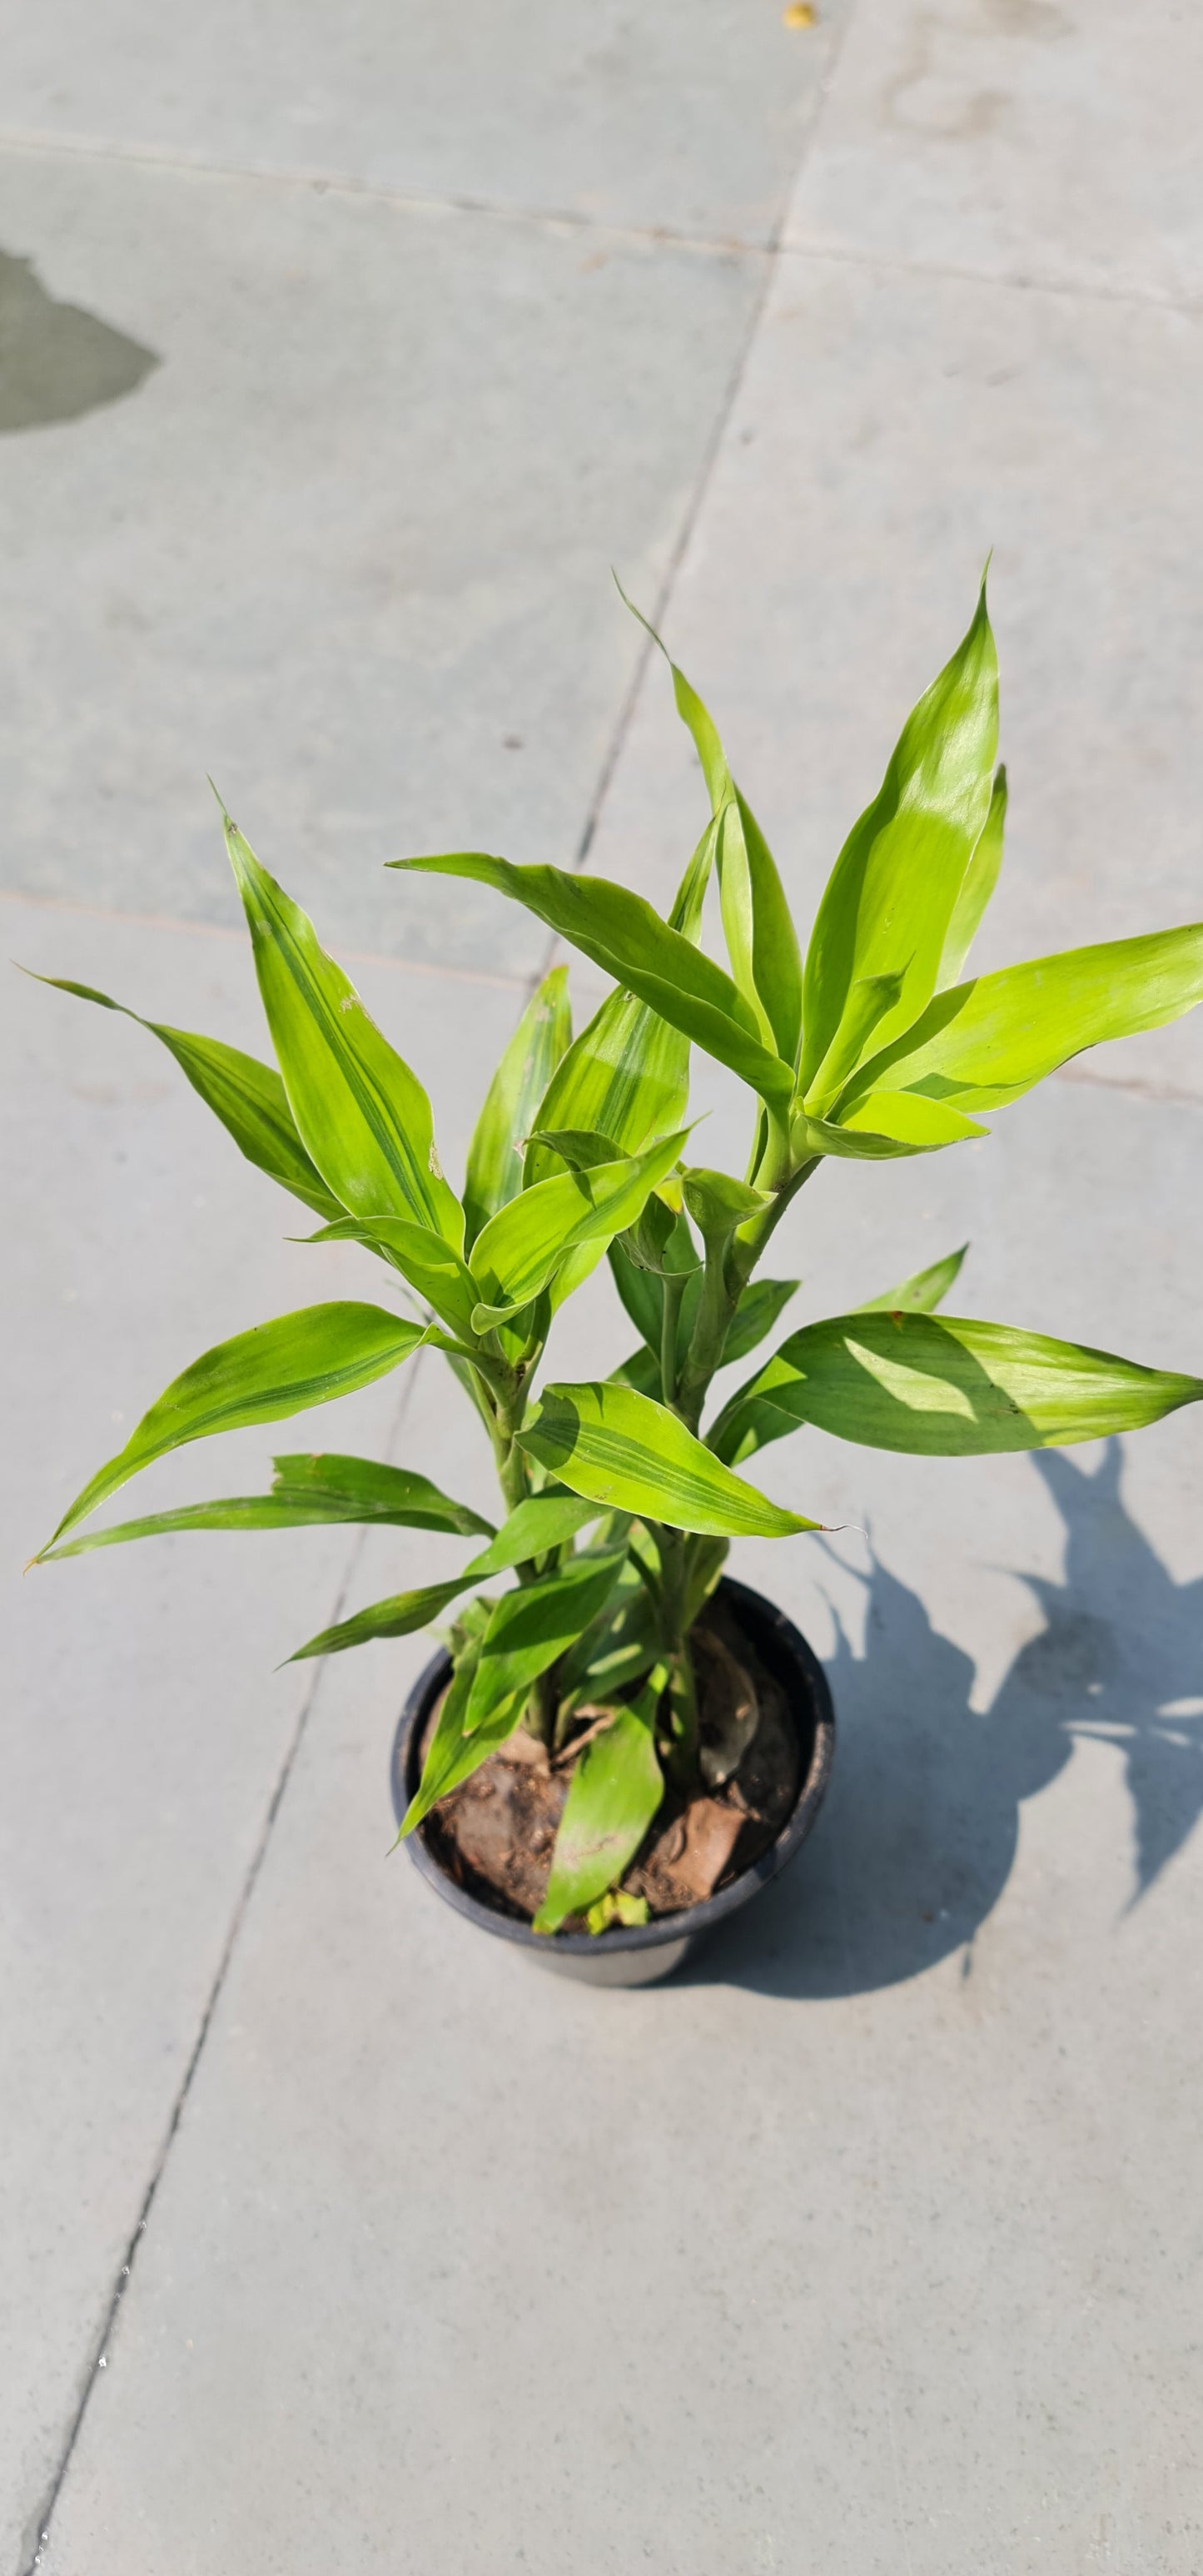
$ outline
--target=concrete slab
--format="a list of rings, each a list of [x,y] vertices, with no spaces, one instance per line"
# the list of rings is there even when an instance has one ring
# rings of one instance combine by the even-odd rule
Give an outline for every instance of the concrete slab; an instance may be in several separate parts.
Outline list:
[[[273,0],[248,12],[225,0],[205,15],[116,0],[102,28],[80,0],[47,0],[37,23],[17,13],[6,33],[5,127],[62,141],[85,140],[159,158],[350,179],[362,185],[575,215],[579,219],[765,242],[778,218],[846,10],[835,0],[811,29],[789,29],[775,5],[750,11],[728,0],[667,0],[654,10],[633,11],[620,0],[520,0],[503,13],[479,0],[446,14],[409,0],[357,0],[350,10],[319,0],[288,10]]]
[[[789,255],[782,258],[695,536],[674,589],[669,639],[722,726],[733,764],[768,834],[805,927],[850,823],[874,793],[904,716],[964,631],[987,549],[1002,682],[1002,739],[1011,790],[1005,867],[973,960],[980,967],[1198,918],[1201,908],[1194,779],[1203,624],[1192,566],[1203,537],[1203,498],[1191,429],[1203,398],[1203,355],[1194,321],[1176,312]],[[692,749],[674,714],[663,666],[650,664],[589,861],[666,899],[706,806]],[[1082,1059],[1084,1074],[1203,1096],[1203,1027],[1197,1020]]]
[[[344,1248],[309,1251],[280,1239],[307,1226],[305,1212],[242,1162],[152,1039],[132,1026],[27,982],[4,968],[4,1188],[11,1229],[4,1396],[13,1458],[3,1509],[7,1709],[2,1755],[3,2097],[9,2109],[0,2157],[0,2299],[18,2346],[0,2433],[0,2558],[6,2569],[26,2564],[28,2530],[59,2460],[118,2274],[160,2155],[268,1810],[312,1694],[314,1668],[274,1669],[335,1607],[357,1559],[354,1532],[299,1532],[299,1544],[166,1539],[18,1576],[73,1494],[175,1372],[226,1333],[329,1295],[381,1297],[379,1268]],[[223,935],[111,921],[10,899],[0,902],[5,949],[33,967],[95,982],[148,1013],[258,1047],[258,1007],[243,944]],[[111,1518],[209,1494],[263,1490],[273,1450],[311,1441],[381,1454],[408,1390],[404,1374],[318,1415],[182,1453],[129,1489]],[[452,1010],[463,1022],[462,1041],[442,1077],[440,1132],[451,1169],[461,1154],[489,1064],[513,1021],[513,989],[383,970],[372,989],[378,1009],[426,1064]]]
[[[371,1651],[327,1670],[64,2490],[44,2564],[62,2576],[206,2576],[245,2560],[265,2569],[586,2570],[644,2561],[671,2576],[727,2576],[731,2567],[1045,2576],[1110,2564],[1148,2576],[1195,2576],[1203,2503],[1190,2462],[1199,2256],[1191,2069],[1193,1911],[1198,1905],[1199,1541],[1182,1501],[1197,1473],[1199,1421],[1184,1416],[1134,1443],[1120,1484],[1109,1454],[926,1467],[813,1439],[777,1449],[765,1484],[872,1526],[873,1557],[854,1536],[742,1552],[740,1568],[784,1599],[832,1659],[843,1731],[830,1807],[797,1874],[708,1953],[689,1982],[624,1997],[574,1990],[467,1931],[384,1845],[386,1740],[421,1647]],[[1000,1121],[991,1143],[912,1172],[832,1173],[795,1211],[793,1240],[817,1312],[973,1230],[985,1236],[963,1302],[1188,1365],[1197,1357],[1193,1235],[1150,1260],[1168,1206],[1193,1212],[1201,1114],[1057,1085]]]
[[[1159,0],[1132,11],[1122,0],[946,0],[937,11],[916,0],[860,0],[825,111],[820,145],[803,174],[790,212],[789,237],[797,245],[1111,294],[1192,300],[1203,282],[1203,218],[1198,189],[1194,106],[1203,72],[1203,38],[1196,13]]]
[[[263,856],[346,944],[527,972],[545,944],[521,917],[380,874],[384,858],[423,848],[500,845],[523,857],[572,862],[637,659],[639,639],[615,600],[608,565],[620,561],[642,595],[655,594],[679,538],[759,287],[759,259],[439,209],[410,209],[332,190],[33,155],[0,156],[0,244],[32,259],[46,297],[83,308],[159,361],[128,397],[5,442],[4,542],[11,586],[3,669],[7,713],[5,882],[138,911],[236,918],[204,776],[209,770]]]

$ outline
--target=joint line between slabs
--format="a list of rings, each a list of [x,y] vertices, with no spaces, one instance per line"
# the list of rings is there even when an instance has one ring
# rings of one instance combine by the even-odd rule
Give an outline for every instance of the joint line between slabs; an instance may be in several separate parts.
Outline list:
[[[1003,268],[996,272],[928,257],[890,253],[798,238],[781,241],[776,255],[785,260],[857,268],[910,277],[942,279],[988,290],[1045,295],[1053,298],[1171,313],[1198,314],[1202,298],[1186,294],[1178,295],[1152,287],[1124,287],[1104,282],[1040,276]]]
[[[246,950],[246,930],[236,925],[153,913],[130,912],[111,907],[79,903],[67,897],[42,895],[28,889],[0,887],[0,903],[24,904],[38,909],[126,926],[227,940]],[[526,993],[528,978],[520,973],[508,974],[428,960],[416,960],[377,951],[362,950],[340,945],[340,955],[350,961],[419,976],[480,984]]]
[[[474,215],[496,221],[603,234],[615,240],[694,252],[706,257],[766,259],[775,246],[779,223],[765,236],[693,234],[670,224],[635,224],[569,207],[538,207],[479,198],[465,192],[425,190],[361,179],[350,174],[308,165],[257,166],[87,135],[57,135],[38,129],[0,129],[0,152],[95,160],[189,176],[297,188],[357,198],[406,211]]]
[[[761,324],[783,241],[790,206],[822,119],[856,5],[851,1],[816,89],[804,140],[779,212],[768,237],[762,277],[739,348],[718,403],[693,488],[653,602],[651,624],[661,629],[687,552],[705,503],[723,440],[737,401]],[[655,646],[650,637],[642,633],[631,678],[619,708],[614,731],[603,759],[573,864],[576,872],[584,871]],[[553,962],[558,941],[548,943],[539,975],[531,979],[532,994]]]
[[[90,2347],[83,2385],[58,2462],[33,2520],[29,2552],[22,2562],[19,2576],[38,2576],[55,2512],[85,2420],[102,2361],[106,2359],[121,2307],[131,2284],[136,2260],[233,1960],[235,1948],[266,1858],[273,1830],[299,1754],[322,1679],[320,1662],[304,1697],[270,1797],[256,1845],[236,1899],[216,1971],[171,2112],[99,2330]],[[357,1533],[332,1603],[332,1625],[343,1609],[367,1536],[366,1527]],[[391,1451],[399,1435],[413,1395],[421,1353],[405,1380],[385,1447]]]

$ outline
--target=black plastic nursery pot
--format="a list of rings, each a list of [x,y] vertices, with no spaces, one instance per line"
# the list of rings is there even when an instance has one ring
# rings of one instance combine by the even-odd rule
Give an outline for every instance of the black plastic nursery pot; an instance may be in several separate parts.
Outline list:
[[[751,1865],[704,1902],[630,1928],[612,1926],[602,1933],[536,1934],[527,1923],[467,1891],[446,1872],[421,1826],[406,1841],[411,1860],[444,1901],[488,1934],[514,1944],[546,1969],[595,1985],[630,1988],[662,1980],[682,1965],[715,1925],[757,1896],[794,1858],[812,1828],[827,1787],[834,1751],[836,1717],[826,1677],[809,1644],[783,1613],[754,1590],[724,1577],[717,1592],[785,1693],[800,1752],[800,1788],[792,1812],[776,1836]],[[441,1651],[420,1675],[404,1707],[392,1749],[391,1782],[394,1810],[400,1822],[419,1783],[422,1738],[429,1718],[452,1673],[449,1657]]]

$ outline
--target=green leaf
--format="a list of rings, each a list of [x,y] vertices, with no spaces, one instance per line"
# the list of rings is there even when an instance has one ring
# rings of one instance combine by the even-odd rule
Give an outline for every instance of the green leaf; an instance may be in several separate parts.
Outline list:
[[[864,1301],[858,1311],[863,1312],[879,1311],[929,1313],[938,1306],[957,1279],[969,1247],[968,1243],[881,1295]]]
[[[1203,1396],[1203,1380],[1154,1370],[1085,1347],[994,1324],[915,1313],[865,1311],[804,1327],[787,1341],[743,1394],[770,1406],[786,1430],[803,1421],[862,1445],[922,1455],[974,1455],[1063,1445],[1133,1430]]]
[[[554,1157],[554,1170],[563,1167],[572,1172],[591,1172],[615,1161],[618,1150],[613,1140],[591,1131],[539,1130],[531,1140],[536,1155]],[[577,1289],[596,1266],[607,1243],[604,1234],[570,1252],[552,1281],[549,1293],[553,1313]],[[654,1193],[647,1198],[635,1222],[636,1230],[644,1225],[655,1211],[661,1214],[670,1231],[675,1220]],[[631,1229],[623,1228],[628,1244],[632,1239]],[[527,1187],[536,1186],[532,1178]]]
[[[448,1496],[426,1476],[415,1471],[339,1453],[304,1452],[278,1456],[274,1461],[273,1496],[301,1505],[307,1503],[344,1509],[345,1517],[494,1538],[494,1524],[474,1510]]]
[[[729,1553],[730,1542],[724,1538],[704,1537],[695,1542],[689,1553],[688,1572],[683,1611],[683,1625],[686,1632],[690,1629],[717,1583]]]
[[[605,1702],[640,1678],[655,1661],[661,1648],[651,1596],[630,1557],[620,1570],[610,1601],[567,1649],[556,1677],[561,1711],[595,1700]]]
[[[707,1443],[730,1464],[737,1464],[796,1426],[793,1419],[744,1389],[736,1392],[707,1434]],[[968,1248],[966,1244],[878,1297],[863,1300],[858,1312],[930,1312],[941,1303],[958,1276]],[[798,1283],[776,1283],[754,1280],[745,1291],[736,1320],[724,1350],[724,1365],[745,1355],[771,1326],[787,1298],[783,1295],[756,1335],[737,1349],[733,1345],[743,1317],[744,1303],[761,1289],[777,1286],[791,1293]],[[642,1385],[642,1378],[631,1378],[628,1382]]]
[[[349,1454],[308,1451],[278,1455],[273,1462],[272,1498],[290,1506],[325,1510],[334,1517],[432,1529],[462,1535],[495,1536],[494,1525],[470,1507],[452,1498],[420,1472]]]
[[[347,1301],[313,1306],[279,1317],[214,1347],[173,1380],[140,1422],[123,1449],[97,1472],[60,1521],[49,1547],[142,1468],[192,1440],[293,1415],[368,1384],[392,1370],[425,1339],[421,1328],[370,1304]]]
[[[320,1215],[334,1217],[341,1214],[340,1202],[330,1193],[302,1144],[279,1073],[254,1058],[216,1040],[145,1019],[97,989],[68,979],[36,976],[39,981],[127,1017],[156,1036],[174,1058],[191,1086],[224,1126],[245,1157]]]
[[[244,1533],[285,1529],[361,1518],[384,1519],[384,1514],[361,1514],[323,1509],[317,1505],[289,1504],[268,1495],[219,1499],[175,1508],[104,1528],[44,1549],[36,1562],[51,1562],[144,1538],[196,1532]]]
[[[372,1523],[493,1536],[492,1524],[453,1500],[422,1475],[378,1462],[330,1453],[302,1454],[277,1458],[270,1495],[219,1500],[178,1508],[88,1534],[44,1552],[44,1562],[143,1537],[189,1531],[257,1531],[336,1523]]]
[[[911,1025],[930,1001],[957,898],[990,810],[997,737],[997,668],[983,584],[976,612],[964,642],[909,716],[876,799],[852,828],[822,898],[808,951],[804,981],[804,1038],[799,1085],[807,1107],[819,1118],[826,1114],[875,1035],[879,1048]]]
[[[463,1723],[465,1733],[472,1734],[515,1692],[524,1698],[537,1678],[551,1667],[608,1601],[624,1562],[624,1548],[600,1553],[583,1552],[570,1558],[553,1573],[504,1594],[497,1603],[484,1636],[479,1663]]]
[[[791,1071],[761,1042],[756,1013],[727,975],[687,939],[664,922],[645,899],[610,881],[542,866],[517,866],[484,853],[462,852],[393,862],[389,865],[482,882],[521,903],[667,1020],[783,1111],[793,1090]],[[599,1124],[603,1122],[546,1115],[546,1103],[540,1124]]]
[[[491,1218],[472,1248],[471,1265],[482,1296],[475,1312],[476,1328],[481,1331],[523,1309],[551,1280],[569,1253],[595,1245],[599,1256],[607,1241],[634,1221],[650,1192],[675,1163],[689,1130],[679,1130],[635,1156],[582,1171],[568,1171],[526,1190]]]
[[[557,1546],[597,1514],[596,1508],[583,1510],[578,1499],[567,1495],[530,1497],[518,1506],[489,1544],[457,1576],[446,1581],[388,1597],[313,1637],[292,1657],[293,1661],[340,1651],[377,1639],[404,1635],[431,1623],[450,1601],[476,1583]],[[529,1596],[517,1593],[504,1596],[507,1601]]]
[[[429,1101],[419,1081],[377,1028],[348,977],[320,946],[309,919],[258,863],[249,845],[226,817],[226,844],[249,924],[262,1000],[296,1125],[312,1159],[343,1208],[355,1217],[397,1216],[437,1232],[458,1250],[463,1240],[463,1211],[438,1167]]]
[[[706,1241],[716,1237],[722,1242],[742,1223],[772,1204],[772,1196],[726,1174],[701,1167],[693,1167],[682,1171],[681,1186],[686,1208]]]
[[[586,1747],[574,1770],[557,1833],[547,1891],[532,1928],[552,1934],[570,1914],[583,1913],[623,1873],[641,1843],[663,1797],[663,1781],[652,1735],[657,1692],[649,1684],[636,1704],[618,1710],[612,1723]]]
[[[688,1097],[689,1040],[680,1031],[628,992],[612,993],[560,1062],[540,1107],[539,1127],[602,1133],[628,1154],[638,1152],[649,1139],[680,1125]],[[669,916],[669,926],[695,945],[700,935],[702,908],[712,861],[714,833],[711,827],[703,837],[688,866]],[[525,1180],[527,1187],[558,1170],[557,1157],[548,1149],[532,1143],[526,1157]]]
[[[686,1279],[701,1268],[701,1260],[679,1197],[679,1178],[673,1174],[646,1203],[635,1224],[623,1232],[620,1249],[635,1268],[661,1278]],[[678,1199],[678,1205],[670,1204],[670,1194]]]
[[[1007,794],[1006,768],[1001,764],[996,772],[988,815],[961,885],[944,944],[936,986],[937,992],[956,983],[995,886],[1003,858]]]
[[[948,1110],[986,1111],[1009,1104],[1076,1054],[1090,1046],[1167,1024],[1203,1000],[1203,923],[1175,929],[1056,954],[965,982],[937,995],[915,1027],[865,1067],[845,1097],[858,1124],[871,1105],[861,1094],[871,1090],[873,1111],[879,1114],[885,1099],[909,1115],[916,1100]],[[838,1115],[845,1120],[849,1110],[842,1101]]]
[[[575,1491],[616,1508],[684,1529],[725,1535],[784,1536],[821,1526],[776,1506],[733,1474],[665,1407],[619,1384],[608,1382],[549,1386],[537,1413],[518,1435],[520,1446]]]
[[[725,1366],[743,1359],[773,1328],[785,1306],[796,1292],[800,1283],[795,1280],[776,1280],[760,1276],[748,1283],[742,1291],[736,1314],[728,1331],[721,1364]]]
[[[791,1146],[797,1162],[809,1155],[866,1160],[896,1159],[981,1137],[990,1132],[947,1103],[911,1094],[880,1091],[858,1102],[850,1115],[839,1122],[820,1120],[804,1112],[796,1114],[790,1125]]]
[[[623,1243],[614,1240],[608,1248],[609,1263],[622,1305],[653,1356],[659,1361],[662,1311],[662,1291],[658,1277],[632,1260]]]
[[[571,1040],[571,1012],[567,992],[567,968],[557,966],[546,976],[522,1016],[492,1080],[469,1147],[464,1197],[466,1249],[470,1249],[485,1223],[522,1190],[524,1146],[554,1072],[564,1056]]]
[[[616,1921],[623,1928],[641,1927],[648,1921],[650,1910],[646,1898],[632,1896],[620,1890],[609,1890],[588,1909],[586,1915],[586,1927],[590,1933],[600,1934]]]
[[[416,1295],[468,1340],[472,1339],[472,1314],[479,1298],[476,1284],[461,1257],[443,1237],[404,1219],[377,1216],[369,1220],[345,1216],[304,1239],[311,1244],[352,1240],[377,1253],[403,1276]]]
[[[480,1594],[460,1604],[445,1630],[439,1632],[457,1669],[469,1645],[480,1645],[496,1602],[488,1594]]]
[[[637,1152],[650,1138],[679,1124],[688,1094],[688,1040],[632,995],[622,991],[611,994],[563,1057],[540,1107],[525,1157],[525,1187],[558,1173],[563,1158],[541,1138],[552,1133],[608,1135],[623,1152]]]
[[[765,1043],[792,1067],[797,1055],[802,1015],[802,967],[795,928],[773,858],[753,815],[733,781],[717,728],[699,696],[671,657],[655,629],[617,585],[622,597],[669,662],[677,710],[692,736],[701,763],[717,829],[716,850],[724,931],[735,984],[754,1008]]]
[[[768,1024],[767,1033],[783,1060],[792,1067],[797,1059],[802,1027],[802,964],[797,935],[773,857],[760,827],[744,797],[732,781],[732,793],[722,812],[717,854],[724,931],[735,980],[758,1003]]]
[[[375,1640],[396,1638],[426,1628],[473,1578],[467,1571],[454,1579],[392,1595],[321,1631],[296,1650],[288,1660],[294,1662],[340,1652]]]
[[[684,1213],[674,1216],[655,1195],[649,1199],[638,1223],[609,1247],[609,1259],[621,1302],[645,1341],[654,1363],[654,1389],[659,1394],[664,1277],[686,1277],[677,1320],[677,1358],[682,1362],[689,1345],[699,1305],[702,1281],[701,1263]],[[629,1383],[643,1386],[643,1377],[633,1377],[625,1367],[621,1372]]]
[[[795,1417],[747,1387],[730,1398],[706,1433],[706,1443],[720,1459],[732,1466],[741,1465],[760,1449],[795,1430],[798,1426]]]
[[[990,1132],[947,1101],[911,1092],[893,1092],[883,1089],[870,1092],[839,1119],[839,1132],[846,1142],[857,1137],[909,1153],[936,1150],[949,1144],[980,1138]]]
[[[472,1563],[471,1574],[482,1578],[531,1561],[572,1539],[583,1526],[597,1518],[601,1507],[565,1492],[546,1493],[528,1497],[516,1505],[490,1546]]]
[[[658,1397],[661,1392],[659,1300],[662,1292],[659,1281],[625,1261],[621,1246],[614,1245],[610,1255],[624,1306],[645,1337],[642,1346],[623,1361],[611,1375],[642,1393]],[[800,1283],[762,1278],[753,1279],[743,1289],[718,1365],[724,1367],[741,1361],[767,1336]],[[699,1272],[688,1282],[678,1317],[677,1364],[683,1367],[696,1319],[701,1277]],[[640,1284],[628,1295],[632,1282]]]
[[[555,1160],[556,1170],[561,1165],[569,1171],[590,1171],[600,1166],[623,1158],[622,1148],[614,1138],[593,1130],[569,1129],[547,1129],[540,1126],[531,1134],[530,1143],[537,1148],[547,1149]]]
[[[856,977],[850,988],[841,1029],[837,1057],[828,1060],[826,1081],[816,1088],[816,1109],[820,1100],[835,1098],[840,1085],[839,1065],[856,1066],[871,1050],[871,1040],[896,1007],[902,990],[903,977],[898,973]]]
[[[658,1398],[661,1391],[661,1371],[659,1361],[646,1343],[641,1343],[611,1374],[612,1381],[626,1385],[647,1396]]]
[[[398,1839],[406,1837],[420,1824],[436,1802],[473,1773],[517,1729],[524,1703],[519,1693],[495,1708],[491,1716],[470,1736],[465,1733],[464,1720],[481,1654],[481,1635],[466,1639],[427,1750],[420,1784],[402,1822]]]

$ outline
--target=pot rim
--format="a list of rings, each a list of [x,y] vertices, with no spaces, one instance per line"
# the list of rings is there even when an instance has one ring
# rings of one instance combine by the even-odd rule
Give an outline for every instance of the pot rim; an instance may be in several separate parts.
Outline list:
[[[422,1826],[407,1838],[405,1849],[421,1874],[455,1910],[487,1932],[544,1956],[590,1957],[655,1948],[698,1936],[750,1900],[786,1866],[810,1831],[826,1790],[834,1754],[835,1716],[828,1680],[808,1641],[779,1608],[750,1587],[724,1575],[717,1588],[738,1616],[746,1613],[755,1643],[757,1629],[771,1628],[773,1644],[796,1668],[814,1717],[814,1743],[791,1815],[765,1850],[729,1885],[697,1904],[638,1926],[610,1926],[603,1934],[575,1933],[536,1934],[530,1925],[492,1908],[451,1879],[427,1844]],[[415,1788],[417,1746],[427,1714],[451,1667],[445,1650],[440,1650],[418,1676],[404,1704],[391,1751],[390,1782],[394,1811],[399,1825]]]

